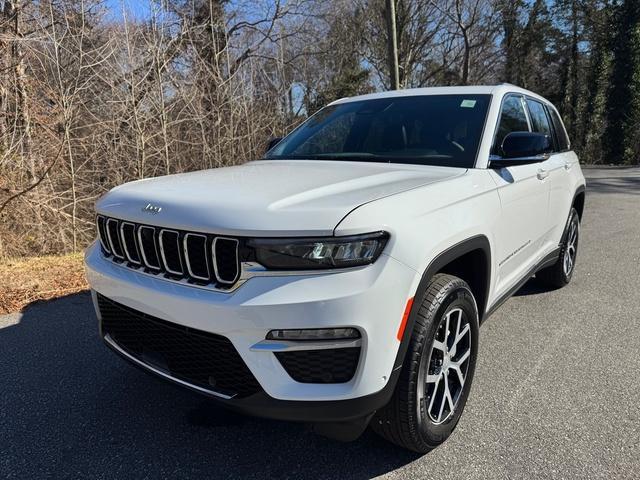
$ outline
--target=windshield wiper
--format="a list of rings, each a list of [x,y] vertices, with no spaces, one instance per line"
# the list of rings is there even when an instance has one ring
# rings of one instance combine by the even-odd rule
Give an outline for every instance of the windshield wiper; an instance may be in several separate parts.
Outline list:
[[[285,160],[289,159],[294,160],[335,160],[358,161],[387,161],[386,157],[382,157],[378,155],[366,153],[354,152],[349,152],[345,153],[333,153],[327,154],[305,155],[281,155],[266,157],[263,160],[271,160],[278,159]]]

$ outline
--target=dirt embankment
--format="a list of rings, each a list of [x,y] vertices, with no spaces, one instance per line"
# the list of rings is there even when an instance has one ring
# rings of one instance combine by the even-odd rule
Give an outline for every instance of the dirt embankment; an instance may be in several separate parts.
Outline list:
[[[32,302],[40,300],[46,300],[77,292],[87,288],[82,259],[82,253],[70,255],[35,257],[16,259],[0,259],[0,314],[4,314],[19,311]]]

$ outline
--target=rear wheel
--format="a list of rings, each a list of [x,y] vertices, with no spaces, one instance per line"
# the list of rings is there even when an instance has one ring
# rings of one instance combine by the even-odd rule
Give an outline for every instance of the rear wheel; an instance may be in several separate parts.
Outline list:
[[[535,276],[546,284],[558,288],[563,287],[570,282],[575,268],[578,247],[580,228],[580,223],[579,216],[575,208],[572,208],[570,214],[563,236],[560,255],[557,262],[553,265],[538,272]]]
[[[473,377],[478,347],[478,314],[474,297],[466,282],[454,276],[439,273],[431,281],[420,305],[413,306],[419,308],[409,346],[395,392],[389,404],[378,412],[371,423],[373,430],[395,444],[417,452],[424,453],[436,447],[447,439],[456,426],[466,402]]]

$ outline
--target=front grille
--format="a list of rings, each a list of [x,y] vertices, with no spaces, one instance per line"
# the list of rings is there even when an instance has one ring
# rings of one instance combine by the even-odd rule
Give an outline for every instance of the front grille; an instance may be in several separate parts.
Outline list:
[[[120,233],[119,228],[119,223],[116,219],[108,218],[106,224],[107,240],[110,246],[111,253],[116,257],[120,259],[124,259],[124,251],[122,246]]]
[[[125,253],[125,255],[130,262],[136,265],[141,265],[141,257],[139,251],[138,244],[136,240],[136,229],[134,224],[127,222],[121,222],[120,228],[121,230],[122,243]]]
[[[240,264],[239,255],[240,243],[238,239],[201,233],[187,232],[147,225],[142,225],[100,215],[97,218],[97,228],[103,254],[114,261],[135,269],[139,269],[174,280],[185,280],[193,284],[210,286],[222,290],[230,290],[240,278]]]
[[[222,282],[228,284],[233,284],[237,279],[239,271],[237,267],[237,262],[238,240],[224,237],[218,237],[214,239],[213,247],[214,257],[216,261],[215,264],[216,277]]]
[[[357,347],[283,352],[274,353],[286,371],[295,381],[303,383],[342,383],[347,382],[353,378],[357,367],[361,348]]]
[[[194,329],[159,319],[127,307],[98,294],[97,298],[101,317],[102,335],[107,335],[125,351],[137,359],[176,378],[197,386],[226,395],[238,398],[246,397],[261,391],[261,387],[232,344],[226,337]]]
[[[149,226],[141,225],[137,227],[138,233],[137,237],[138,241],[138,245],[140,249],[142,258],[145,266],[154,271],[161,271],[158,243],[156,236],[156,228]]]
[[[164,269],[168,272],[174,275],[180,276],[184,275],[184,271],[182,267],[183,261],[181,258],[180,247],[180,236],[178,231],[162,229],[159,234],[160,249],[163,262]]]

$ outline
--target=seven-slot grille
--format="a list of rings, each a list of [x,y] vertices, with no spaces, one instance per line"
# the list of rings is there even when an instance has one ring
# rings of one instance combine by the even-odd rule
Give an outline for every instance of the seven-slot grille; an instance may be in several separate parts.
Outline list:
[[[115,261],[133,268],[140,268],[150,273],[161,274],[170,279],[179,280],[184,279],[195,284],[213,286],[218,289],[228,290],[238,281],[240,274],[239,241],[234,238],[191,232],[186,232],[162,227],[138,224],[109,217],[97,215],[97,228],[103,253]]]

